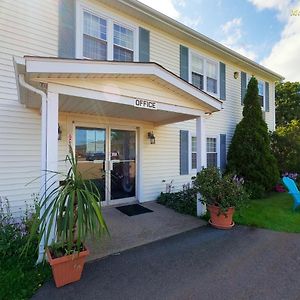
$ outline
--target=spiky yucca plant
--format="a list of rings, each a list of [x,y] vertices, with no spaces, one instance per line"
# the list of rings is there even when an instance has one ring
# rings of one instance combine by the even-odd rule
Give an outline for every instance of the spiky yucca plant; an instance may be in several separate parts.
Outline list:
[[[106,224],[102,215],[100,203],[100,194],[96,186],[92,181],[83,179],[82,175],[78,170],[77,160],[71,146],[69,146],[69,153],[66,157],[65,161],[70,163],[70,167],[61,185],[53,189],[53,184],[49,186],[43,198],[41,196],[40,207],[44,209],[37,221],[33,224],[31,237],[34,237],[38,230],[38,241],[44,240],[45,245],[49,244],[51,236],[51,230],[55,227],[56,237],[53,247],[56,248],[60,247],[66,250],[65,252],[68,253],[72,250],[79,251],[88,236],[95,237],[99,237],[104,233],[108,232]],[[53,176],[61,175],[60,173],[52,172]]]

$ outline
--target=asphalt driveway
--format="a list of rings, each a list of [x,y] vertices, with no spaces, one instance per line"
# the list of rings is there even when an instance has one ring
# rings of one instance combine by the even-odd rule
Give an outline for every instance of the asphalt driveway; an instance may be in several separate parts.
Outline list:
[[[52,281],[45,284],[32,299],[104,299],[142,299],[182,299],[210,299],[214,300],[221,299],[281,299],[300,299],[300,234],[289,234],[238,226],[230,231],[222,231],[207,227],[203,227],[146,245],[122,252],[118,255],[110,256],[100,260],[87,263],[81,281],[56,290]]]

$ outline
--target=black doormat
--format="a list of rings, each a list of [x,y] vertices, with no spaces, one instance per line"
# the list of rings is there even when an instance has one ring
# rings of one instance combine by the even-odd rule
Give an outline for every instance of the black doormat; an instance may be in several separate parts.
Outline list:
[[[147,213],[153,212],[153,211],[149,209],[138,204],[131,204],[133,205],[128,205],[116,207],[116,209],[117,209],[123,213],[129,216],[133,216],[142,214]]]

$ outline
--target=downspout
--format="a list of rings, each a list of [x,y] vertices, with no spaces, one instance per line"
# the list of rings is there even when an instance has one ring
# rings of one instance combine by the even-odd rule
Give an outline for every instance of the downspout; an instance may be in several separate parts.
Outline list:
[[[41,123],[41,137],[42,141],[41,146],[41,157],[42,157],[41,161],[45,163],[41,167],[41,195],[43,198],[46,192],[47,174],[46,172],[47,168],[47,135],[43,132],[47,132],[47,124],[48,124],[47,120],[48,102],[46,93],[32,86],[25,81],[24,74],[19,74],[19,82],[21,86],[30,91],[41,96],[42,107],[41,112],[42,112]],[[38,256],[37,263],[43,262],[44,255],[45,243],[42,237],[39,247],[39,252]],[[40,216],[42,216],[46,208],[43,206],[40,211]],[[43,155],[45,157],[43,160]]]

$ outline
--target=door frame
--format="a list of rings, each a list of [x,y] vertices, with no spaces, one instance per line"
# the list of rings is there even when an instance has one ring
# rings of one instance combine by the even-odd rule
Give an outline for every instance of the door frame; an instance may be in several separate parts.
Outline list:
[[[77,121],[73,121],[72,136],[75,138],[72,138],[71,143],[75,153],[76,139],[76,127],[83,127],[93,129],[105,129],[105,145],[106,149],[105,154],[105,200],[100,202],[102,206],[110,206],[133,202],[137,201],[138,197],[138,187],[139,179],[138,181],[139,173],[139,167],[140,161],[139,150],[140,146],[139,144],[140,140],[138,137],[139,132],[137,127],[133,126],[121,125],[110,125],[103,123],[85,122]],[[134,131],[135,133],[135,187],[135,197],[121,198],[122,199],[111,200],[111,172],[110,168],[111,164],[111,131],[112,129],[128,131]]]

